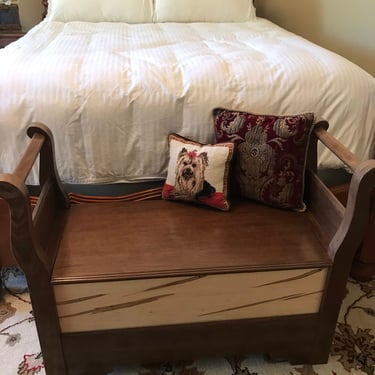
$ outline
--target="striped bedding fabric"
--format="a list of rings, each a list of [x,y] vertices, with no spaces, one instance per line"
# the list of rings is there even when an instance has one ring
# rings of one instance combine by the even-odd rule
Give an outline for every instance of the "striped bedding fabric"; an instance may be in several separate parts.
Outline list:
[[[361,159],[373,156],[375,149],[375,78],[347,60],[279,27],[264,19],[258,18],[254,21],[242,23],[164,23],[146,24],[63,22],[42,21],[18,41],[0,50],[0,172],[9,172],[14,168],[27,141],[25,130],[31,121],[43,122],[50,127],[55,137],[58,172],[65,183],[98,183],[137,182],[161,179],[166,176],[168,157],[167,134],[174,132],[203,143],[215,141],[211,111],[217,106],[261,114],[292,114],[315,111],[317,118],[329,119],[331,132]],[[319,157],[319,168],[340,168],[342,164],[321,147]],[[27,183],[37,184],[35,168]]]

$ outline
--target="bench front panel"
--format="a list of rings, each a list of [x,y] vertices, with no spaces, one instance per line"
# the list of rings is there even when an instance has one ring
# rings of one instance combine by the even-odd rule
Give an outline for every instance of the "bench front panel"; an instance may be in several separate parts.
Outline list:
[[[54,286],[55,295],[62,332],[77,332],[153,326],[227,320],[318,313],[320,306],[327,275],[327,268],[305,269],[193,276],[83,283],[59,284]]]

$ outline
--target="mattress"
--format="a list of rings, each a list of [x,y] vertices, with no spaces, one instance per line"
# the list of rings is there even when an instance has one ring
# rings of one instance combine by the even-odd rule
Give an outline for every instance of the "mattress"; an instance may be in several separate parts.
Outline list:
[[[362,159],[372,157],[375,152],[375,78],[344,58],[318,46],[263,19],[258,18],[254,21],[239,23],[161,23],[139,24],[42,21],[19,40],[0,51],[0,172],[8,172],[14,169],[27,142],[26,128],[33,121],[45,123],[54,133],[58,172],[64,183],[94,184],[151,181],[165,178],[168,164],[168,150],[167,135],[173,132],[203,143],[215,143],[212,115],[212,108],[219,107],[241,110],[259,114],[289,115],[313,111],[317,118],[326,118],[330,124],[330,132]],[[321,169],[342,167],[342,163],[320,146],[318,164]],[[37,184],[37,167],[28,179],[28,184]]]

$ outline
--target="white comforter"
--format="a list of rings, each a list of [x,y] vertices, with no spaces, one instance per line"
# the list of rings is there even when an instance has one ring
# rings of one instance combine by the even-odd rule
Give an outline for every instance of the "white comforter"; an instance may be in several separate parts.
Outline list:
[[[307,111],[313,111],[330,122],[330,131],[352,150],[360,158],[368,158],[375,153],[375,78],[340,56],[323,49],[262,19],[250,23],[143,24],[133,25],[117,23],[43,22],[35,27],[23,38],[0,51],[0,172],[9,172],[14,168],[27,141],[25,130],[31,121],[43,122],[51,128],[55,136],[58,172],[65,183],[107,183],[159,179],[165,177],[168,158],[167,134],[173,131],[201,142],[215,142],[211,112],[217,106],[263,114],[294,114]],[[341,167],[341,163],[321,148],[319,162],[321,168]],[[37,183],[35,169],[28,183]]]

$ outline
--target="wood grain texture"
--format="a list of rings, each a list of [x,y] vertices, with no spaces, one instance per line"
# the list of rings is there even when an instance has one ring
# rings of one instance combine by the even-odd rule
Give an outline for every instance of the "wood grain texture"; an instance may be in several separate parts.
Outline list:
[[[62,332],[75,332],[188,323],[222,320],[229,320],[314,313],[318,313],[326,279],[327,269],[308,269],[304,270],[293,270],[230,274],[189,277],[179,277],[95,283],[56,285],[54,289],[59,319]]]
[[[353,171],[358,167],[361,161],[346,147],[328,132],[322,128],[318,128],[315,132],[320,141],[327,147],[344,163]]]
[[[68,205],[67,197],[61,187],[61,183],[56,172],[54,154],[53,137],[48,128],[40,124],[33,124],[28,130],[28,134],[32,139],[16,170],[17,174],[6,174],[0,175],[0,196],[8,203],[10,210],[10,226],[12,250],[18,263],[26,275],[41,348],[47,375],[66,375],[65,366],[60,338],[60,330],[52,286],[50,282],[51,273],[64,223]],[[38,150],[40,154],[40,180],[42,189],[50,191],[49,187],[53,187],[53,197],[49,194],[43,194],[38,203],[40,209],[47,208],[42,212],[38,209],[32,213],[28,191],[24,182],[26,175],[36,160]],[[37,229],[39,223],[44,223],[44,228]],[[39,238],[42,234],[46,235],[43,239]],[[49,216],[49,220],[44,219],[45,215]],[[48,203],[44,205],[44,198]]]
[[[319,178],[317,174],[313,172],[307,174],[307,185],[308,194],[307,203],[310,211],[313,215],[316,221],[318,222],[321,229],[321,239],[325,247],[328,246],[331,239],[335,234],[344,216],[344,208],[335,196]]]
[[[375,276],[375,211],[375,187],[374,187],[369,209],[370,213],[370,218],[365,236],[361,246],[357,252],[351,268],[351,277],[359,281],[368,281]],[[349,183],[330,187],[331,190],[344,206],[346,205],[349,191]]]
[[[15,265],[16,261],[11,250],[10,237],[10,214],[7,202],[3,199],[0,199],[0,266],[8,266]]]
[[[159,200],[150,201],[100,205],[101,204],[72,205],[52,277],[52,283],[80,281],[98,281],[131,278],[166,276],[224,272],[312,267],[328,267],[331,262],[321,244],[315,222],[309,213],[299,213],[271,208],[245,200],[233,203],[231,212],[222,212],[212,209],[189,204]]]

